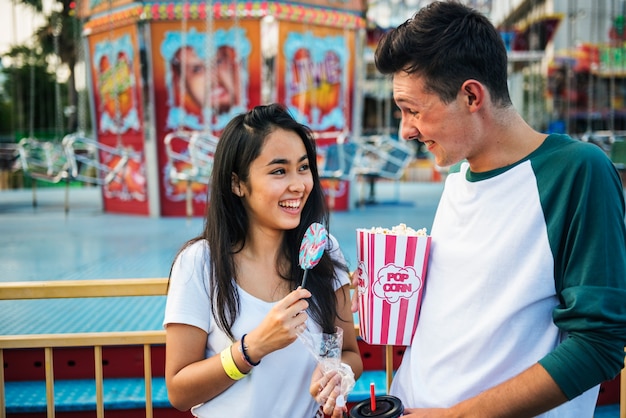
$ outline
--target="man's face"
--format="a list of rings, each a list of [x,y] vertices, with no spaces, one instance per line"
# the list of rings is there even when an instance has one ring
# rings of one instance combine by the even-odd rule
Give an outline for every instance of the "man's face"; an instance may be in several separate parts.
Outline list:
[[[429,152],[434,155],[436,164],[440,166],[447,166],[457,163],[468,156],[473,136],[470,128],[467,107],[461,94],[455,100],[446,104],[434,93],[427,90],[421,77],[400,71],[393,76],[393,93],[394,99],[401,112],[400,136],[406,140],[417,140],[425,144]]]

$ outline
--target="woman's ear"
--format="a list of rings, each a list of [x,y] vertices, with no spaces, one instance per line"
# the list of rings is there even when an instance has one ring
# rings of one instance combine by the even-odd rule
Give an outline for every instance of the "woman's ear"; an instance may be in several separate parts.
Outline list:
[[[234,172],[231,176],[231,189],[234,194],[240,197],[243,197],[243,192],[240,186],[240,182],[238,177]]]

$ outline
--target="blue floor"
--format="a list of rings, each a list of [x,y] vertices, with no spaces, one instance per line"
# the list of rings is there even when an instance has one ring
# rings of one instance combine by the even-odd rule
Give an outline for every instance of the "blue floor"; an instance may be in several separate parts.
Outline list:
[[[188,239],[200,233],[203,226],[201,217],[192,218],[174,217],[161,218],[103,213],[100,191],[96,188],[71,188],[69,197],[70,205],[69,213],[64,213],[64,188],[39,188],[37,192],[37,207],[33,208],[31,190],[0,190],[0,282],[167,277],[172,260],[180,246]],[[0,335],[67,332],[120,331],[142,329],[160,329],[165,297],[136,298],[130,304],[128,298],[110,298],[82,300],[0,301]],[[330,231],[339,241],[351,269],[356,269],[356,228],[377,226],[390,227],[402,222],[414,228],[431,227],[438,199],[442,189],[442,183],[392,183],[380,182],[376,189],[378,203],[332,214]],[[597,408],[595,418],[619,418],[619,405],[610,405]]]
[[[167,217],[159,218],[103,213],[99,188],[75,188],[70,190],[70,213],[64,214],[64,188],[39,188],[37,192],[37,208],[32,207],[32,194],[30,190],[0,190],[0,264],[1,268],[0,281],[73,280],[101,278],[156,277],[167,276],[172,259],[183,242],[201,232],[203,218]],[[377,188],[377,203],[332,214],[330,231],[339,241],[353,269],[356,255],[356,238],[355,231],[356,227],[392,226],[403,221],[414,228],[430,227],[442,187],[441,183],[381,183]]]
[[[35,281],[167,277],[175,254],[183,243],[201,232],[203,225],[202,217],[152,217],[103,213],[100,189],[87,187],[69,189],[69,212],[65,214],[65,188],[39,188],[36,193],[37,207],[33,208],[31,190],[0,190],[0,281]],[[136,298],[130,304],[128,298],[110,298],[82,300],[0,301],[0,310],[3,319],[0,323],[0,334],[21,334],[63,332],[115,331],[145,329],[160,329],[165,297]],[[380,182],[376,189],[378,203],[332,214],[330,232],[339,240],[351,269],[356,269],[356,227],[390,226],[403,222],[415,228],[430,227],[442,187],[442,183],[392,183]],[[94,312],[98,315],[76,315],[86,311]]]

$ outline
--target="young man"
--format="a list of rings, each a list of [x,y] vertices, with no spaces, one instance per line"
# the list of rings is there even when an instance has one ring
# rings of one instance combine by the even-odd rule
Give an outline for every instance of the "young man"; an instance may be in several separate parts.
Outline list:
[[[547,417],[570,418],[592,417],[600,383],[617,375],[623,366],[626,337],[626,239],[623,189],[617,172],[601,148],[560,135],[545,135],[531,128],[513,108],[507,88],[507,54],[499,33],[482,14],[455,2],[435,2],[420,10],[415,16],[382,37],[376,52],[377,69],[393,76],[393,96],[402,113],[401,137],[424,143],[440,166],[452,166],[432,227],[432,247],[419,323],[413,340],[394,379],[390,393],[401,398],[409,417]]]

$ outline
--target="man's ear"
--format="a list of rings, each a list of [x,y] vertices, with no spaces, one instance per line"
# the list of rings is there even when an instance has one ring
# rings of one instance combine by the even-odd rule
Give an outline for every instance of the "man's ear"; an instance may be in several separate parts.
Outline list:
[[[476,100],[476,96],[467,85],[465,88],[465,89],[467,93],[468,101],[468,105],[473,105],[474,101]]]
[[[466,80],[463,84],[462,88],[464,93],[465,99],[467,101],[467,105],[471,107],[480,107],[482,104],[485,98],[484,96],[485,94],[484,86],[476,80]]]
[[[234,194],[240,197],[243,197],[243,192],[241,188],[240,183],[238,176],[234,173],[231,176],[231,189]]]

